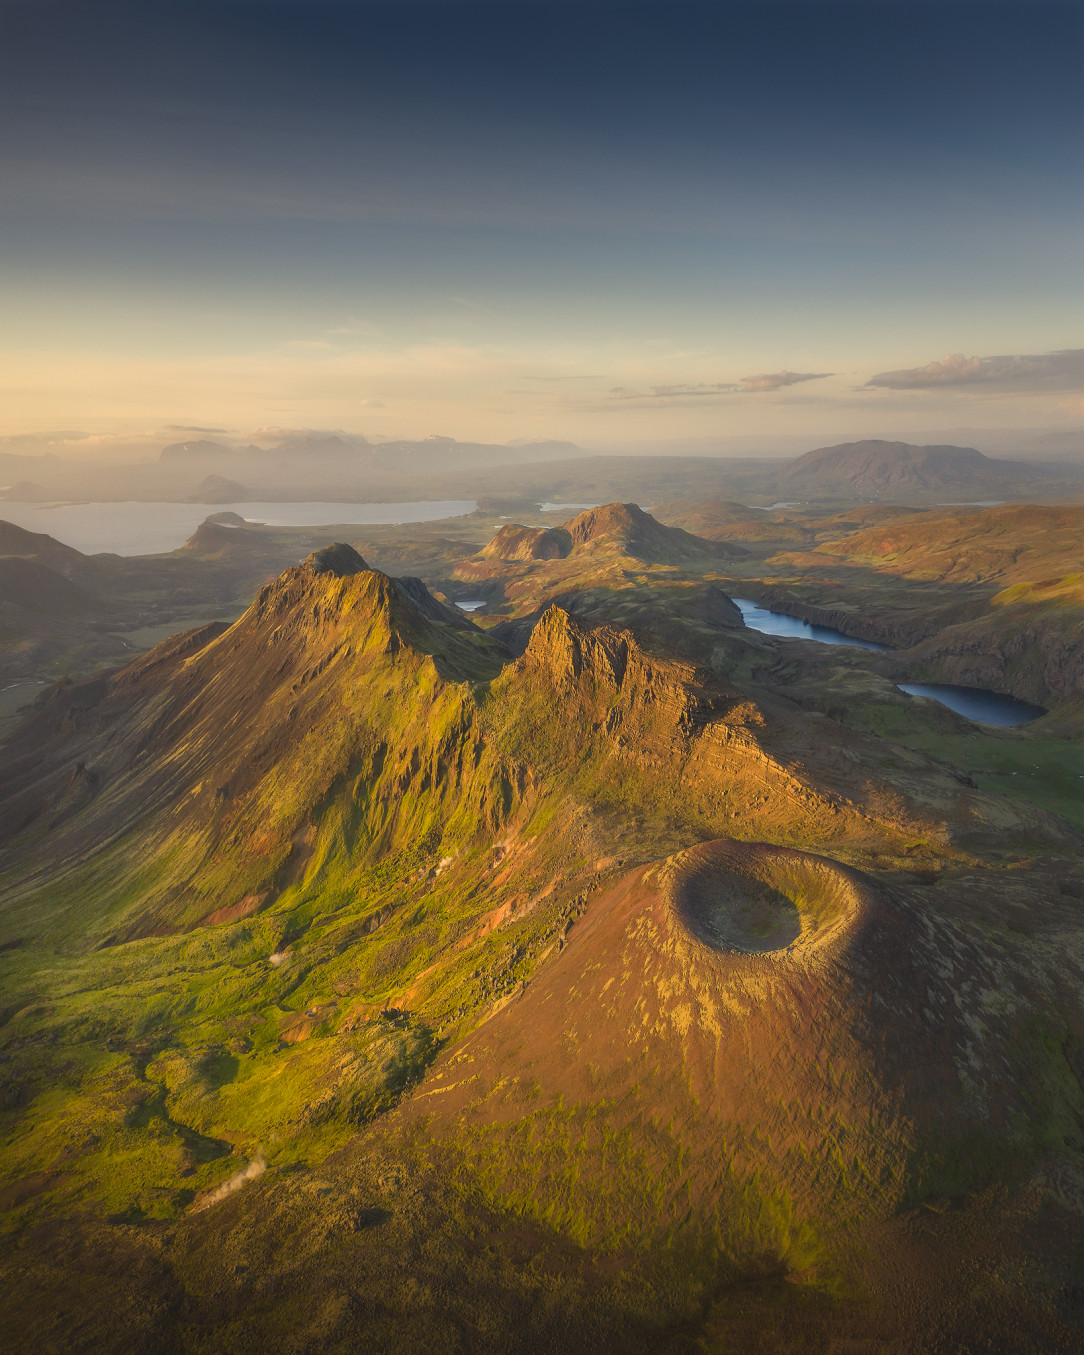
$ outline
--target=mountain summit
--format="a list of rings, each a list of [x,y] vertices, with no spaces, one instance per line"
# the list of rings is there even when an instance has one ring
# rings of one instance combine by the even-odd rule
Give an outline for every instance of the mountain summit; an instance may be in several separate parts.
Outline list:
[[[587,510],[565,524],[562,530],[568,534],[573,551],[580,549],[618,548],[623,553],[645,562],[666,564],[725,553],[725,546],[698,538],[681,529],[663,525],[635,503],[613,503]]]

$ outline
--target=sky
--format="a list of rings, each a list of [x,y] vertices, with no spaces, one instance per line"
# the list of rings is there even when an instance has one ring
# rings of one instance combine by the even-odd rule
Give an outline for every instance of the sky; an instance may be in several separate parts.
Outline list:
[[[567,438],[597,448],[661,439],[842,433],[890,437],[933,426],[1084,428],[1084,5],[963,0],[714,4],[536,0],[233,0],[120,3],[0,0],[0,435],[61,429],[99,440],[191,425],[245,437],[255,427],[340,428],[374,437]]]

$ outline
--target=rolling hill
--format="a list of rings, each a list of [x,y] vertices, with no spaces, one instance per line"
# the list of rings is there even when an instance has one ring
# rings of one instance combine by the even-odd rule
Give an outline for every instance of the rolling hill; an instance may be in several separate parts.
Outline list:
[[[900,442],[869,440],[813,450],[791,463],[777,478],[781,491],[818,499],[858,497],[898,502],[948,494],[993,497],[1003,494],[1015,498],[1024,487],[1041,494],[1043,485],[1064,478],[1064,467],[1058,471],[1036,464],[990,458],[973,448],[950,446],[917,446]]]

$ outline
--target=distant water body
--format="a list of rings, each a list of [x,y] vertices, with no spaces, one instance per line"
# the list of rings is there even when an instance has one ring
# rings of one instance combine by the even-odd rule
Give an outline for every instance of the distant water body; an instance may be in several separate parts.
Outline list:
[[[876,651],[887,650],[888,646],[851,637],[834,628],[809,623],[799,618],[765,609],[748,599],[734,597],[733,600],[741,612],[746,626],[766,634],[786,638],[800,638],[828,644],[855,647]]]
[[[1002,727],[1017,726],[1038,718],[1046,713],[1042,708],[989,690],[950,684],[933,684],[901,683],[899,689],[909,695],[931,698],[973,722]]]
[[[467,515],[478,508],[475,501],[421,501],[400,503],[250,502],[217,505],[131,502],[35,504],[0,501],[0,518],[30,531],[44,533],[87,554],[110,552],[125,556],[164,553],[180,548],[211,513],[233,512],[251,522],[296,527],[391,525],[441,520]]]

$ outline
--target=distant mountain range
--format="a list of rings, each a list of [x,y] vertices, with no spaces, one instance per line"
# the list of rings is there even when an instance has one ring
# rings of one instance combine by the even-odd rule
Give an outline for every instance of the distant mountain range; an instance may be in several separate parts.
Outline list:
[[[576,505],[622,500],[644,503],[678,499],[737,499],[752,505],[794,500],[825,502],[879,501],[917,504],[990,499],[1021,501],[1084,498],[1084,465],[993,458],[972,447],[865,440],[816,449],[794,459],[589,455],[572,442],[552,441],[518,445],[463,442],[444,437],[376,443],[358,437],[307,434],[287,437],[273,447],[235,446],[203,438],[164,446],[155,462],[119,465],[0,453],[0,482],[9,501],[38,501],[61,498],[223,503],[268,500],[345,502],[475,498],[511,514],[546,500]]]
[[[333,466],[352,473],[378,471],[408,476],[463,469],[560,460],[584,456],[583,450],[573,443],[562,441],[533,442],[519,446],[465,442],[446,437],[372,443],[361,437],[344,438],[335,435],[287,438],[270,449],[251,444],[239,448],[209,440],[198,440],[171,444],[162,449],[157,462],[172,469],[179,466],[192,467],[205,471],[228,469],[237,473],[279,477],[285,472],[311,473],[314,466]]]
[[[576,502],[604,501],[618,495],[645,505],[677,499],[738,500],[754,505],[780,501],[851,502],[879,501],[921,504],[961,501],[1084,498],[1084,469],[1059,464],[995,459],[969,447],[941,446],[922,447],[900,442],[866,440],[813,450],[793,460],[734,460],[706,457],[593,457],[545,465],[502,467],[499,473],[447,474],[432,482],[433,494],[467,493],[479,498],[503,496],[508,500]]]

